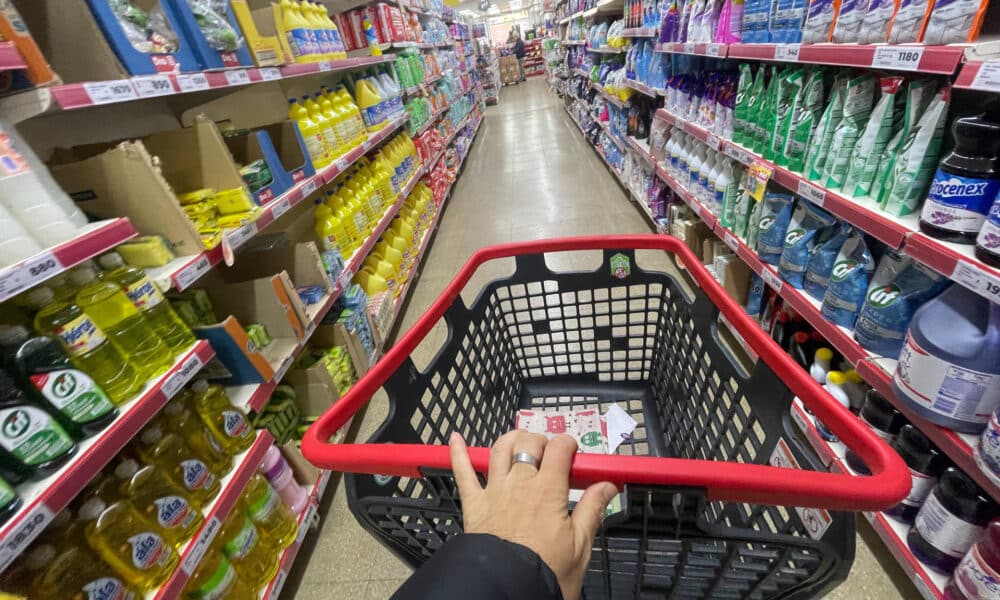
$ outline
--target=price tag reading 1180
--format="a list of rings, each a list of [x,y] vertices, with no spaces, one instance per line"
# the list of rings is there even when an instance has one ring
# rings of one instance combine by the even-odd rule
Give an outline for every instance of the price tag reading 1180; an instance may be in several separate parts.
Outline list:
[[[871,67],[899,70],[918,71],[924,48],[923,46],[881,46],[875,49]]]

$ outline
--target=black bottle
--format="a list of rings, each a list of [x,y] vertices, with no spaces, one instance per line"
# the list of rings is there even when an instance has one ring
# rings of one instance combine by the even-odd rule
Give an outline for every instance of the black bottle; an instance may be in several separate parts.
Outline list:
[[[910,493],[900,504],[883,512],[905,523],[912,523],[931,490],[936,485],[938,478],[945,469],[950,466],[950,462],[917,428],[910,424],[903,425],[891,446],[903,459],[910,471],[912,482]]]
[[[868,425],[873,431],[877,435],[889,444],[893,442],[900,430],[906,423],[906,418],[879,393],[873,389],[868,391],[859,413],[860,419]],[[848,449],[845,456],[845,461],[853,472],[865,475],[870,475],[870,471],[861,459],[852,450]]]

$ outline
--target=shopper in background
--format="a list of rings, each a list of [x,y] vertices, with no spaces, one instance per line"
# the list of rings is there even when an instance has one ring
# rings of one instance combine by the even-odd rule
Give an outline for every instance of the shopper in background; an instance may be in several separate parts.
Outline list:
[[[524,66],[524,60],[525,52],[524,43],[517,31],[513,31],[514,43],[513,53],[516,57],[519,65],[520,81],[526,81]]]
[[[396,600],[434,599],[474,599],[575,600],[579,598],[593,540],[607,506],[617,493],[615,486],[606,482],[592,485],[587,489],[571,515],[567,511],[570,469],[577,447],[576,441],[566,434],[547,440],[544,436],[515,430],[501,437],[491,449],[487,486],[482,487],[472,465],[465,442],[459,434],[453,432],[450,442],[452,466],[461,499],[465,533],[454,537],[406,581],[392,597]]]

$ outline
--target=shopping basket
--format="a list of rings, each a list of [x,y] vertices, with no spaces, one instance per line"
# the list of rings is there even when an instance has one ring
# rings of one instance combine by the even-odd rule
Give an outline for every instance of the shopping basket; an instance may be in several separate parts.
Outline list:
[[[574,488],[609,480],[625,491],[622,510],[607,517],[594,543],[584,587],[584,598],[804,598],[817,596],[845,579],[854,558],[854,510],[878,510],[898,503],[909,490],[911,477],[899,457],[801,370],[734,302],[683,243],[672,237],[651,235],[559,239],[495,246],[478,250],[427,312],[359,382],[309,429],[303,443],[304,456],[320,467],[344,471],[349,506],[361,525],[415,569],[462,528],[460,499],[451,473],[447,439],[456,430],[469,442],[473,464],[481,474],[487,471],[489,446],[513,426],[520,408],[581,409],[618,404],[640,424],[615,455],[577,454],[570,477]],[[816,455],[795,435],[788,411],[795,395],[870,467],[871,477],[826,472]],[[329,444],[330,437],[382,387],[389,398],[389,415],[367,444]],[[639,250],[663,250],[677,258],[696,283],[693,300],[675,275],[639,268],[634,253]],[[514,256],[514,274],[488,283],[468,307],[459,295],[477,268],[485,262]],[[595,271],[564,273],[549,269],[546,252],[602,250],[603,264]],[[720,312],[760,358],[747,373],[720,342],[718,323]],[[442,318],[447,327],[447,339],[426,368],[419,370],[409,355]]]

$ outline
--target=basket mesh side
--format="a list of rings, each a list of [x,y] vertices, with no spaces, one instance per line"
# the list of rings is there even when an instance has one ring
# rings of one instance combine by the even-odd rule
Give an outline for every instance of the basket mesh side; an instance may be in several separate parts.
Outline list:
[[[618,448],[618,453],[766,464],[777,443],[784,440],[791,392],[761,363],[747,379],[730,362],[712,335],[715,308],[702,294],[689,303],[669,276],[634,270],[625,282],[588,273],[555,275],[540,261],[520,260],[512,279],[493,283],[469,310],[458,304],[446,314],[450,338],[423,374],[408,361],[385,386],[396,409],[372,442],[445,444],[451,431],[459,431],[473,444],[487,446],[512,427],[518,408],[604,409],[616,402],[639,423],[632,437]],[[705,501],[700,490],[628,486],[626,510],[609,518],[595,545],[585,585],[586,598],[760,598],[813,596],[845,576],[853,558],[853,515],[829,513],[830,523],[819,541],[809,538],[798,511],[781,507]],[[412,566],[418,566],[461,528],[460,505],[452,477],[446,473],[426,473],[422,480],[351,475],[348,488],[352,510],[363,524]],[[818,468],[818,462],[795,443],[790,446],[802,468]]]

